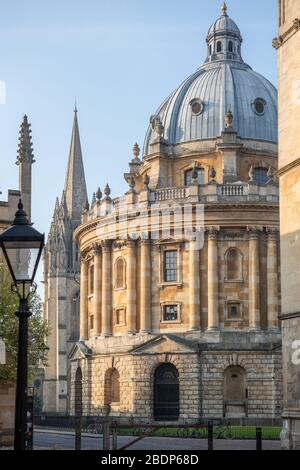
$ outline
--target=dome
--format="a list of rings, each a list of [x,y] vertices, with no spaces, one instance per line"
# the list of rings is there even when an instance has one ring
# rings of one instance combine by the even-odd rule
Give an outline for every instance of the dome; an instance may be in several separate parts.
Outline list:
[[[218,33],[226,32],[241,37],[240,31],[236,23],[228,16],[227,11],[227,7],[225,3],[222,6],[221,11],[222,9],[222,15],[213,23],[209,29],[208,34],[208,38],[212,35]]]
[[[233,20],[228,17],[226,4],[222,5],[222,16],[210,27],[207,39],[208,47],[208,55],[205,63],[201,66],[191,75],[165,100],[152,117],[146,136],[144,146],[144,155],[151,153],[149,146],[156,137],[154,122],[161,122],[163,131],[162,137],[171,145],[201,140],[215,139],[221,136],[224,126],[224,116],[230,110],[233,115],[233,127],[239,138],[277,143],[278,139],[277,90],[268,80],[244,63],[241,54],[241,46],[242,40],[239,29]]]

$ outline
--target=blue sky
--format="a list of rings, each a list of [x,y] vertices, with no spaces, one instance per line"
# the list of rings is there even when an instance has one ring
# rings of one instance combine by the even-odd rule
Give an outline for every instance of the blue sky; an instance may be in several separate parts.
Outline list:
[[[132,147],[135,141],[142,146],[150,116],[167,95],[206,59],[206,31],[220,13],[221,0],[53,0],[49,2],[37,0],[11,0],[2,4],[0,19],[0,80],[6,81],[6,105],[0,105],[0,178],[1,200],[7,199],[7,189],[16,189],[18,185],[18,169],[15,165],[19,127],[23,114],[27,113],[32,126],[35,160],[33,175],[33,209],[32,218],[38,230],[48,232],[56,197],[61,195],[65,177],[73,116],[74,98],[77,97],[79,126],[89,195],[109,182],[113,197],[120,195],[127,187],[123,175],[132,156]],[[277,0],[227,0],[228,12],[243,32],[243,59],[276,85],[276,53],[270,43],[277,33]]]

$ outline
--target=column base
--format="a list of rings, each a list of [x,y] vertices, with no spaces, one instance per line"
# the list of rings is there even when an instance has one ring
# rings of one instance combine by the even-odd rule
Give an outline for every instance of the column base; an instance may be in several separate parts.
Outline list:
[[[211,333],[219,332],[220,330],[220,328],[218,327],[209,327],[208,329],[207,327],[206,333],[210,333],[213,332]]]
[[[262,328],[259,326],[250,326],[249,328],[249,332],[255,333],[259,333],[262,332]]]

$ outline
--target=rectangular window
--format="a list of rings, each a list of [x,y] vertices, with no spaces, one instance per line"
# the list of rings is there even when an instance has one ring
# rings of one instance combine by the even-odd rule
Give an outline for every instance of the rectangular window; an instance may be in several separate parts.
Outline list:
[[[173,282],[177,281],[177,253],[176,249],[171,251],[165,251],[164,254],[164,282]]]
[[[125,315],[125,309],[123,308],[118,308],[117,310],[116,308],[115,324],[119,326],[124,325],[125,325],[126,321]]]
[[[242,311],[241,304],[239,303],[229,302],[227,305],[227,320],[241,320],[242,318]]]
[[[178,305],[165,305],[163,308],[163,321],[178,321]]]

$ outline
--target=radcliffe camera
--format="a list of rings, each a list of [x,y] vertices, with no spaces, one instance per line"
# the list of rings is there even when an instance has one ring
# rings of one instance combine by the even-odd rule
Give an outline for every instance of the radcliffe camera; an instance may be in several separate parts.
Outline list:
[[[193,465],[242,450],[260,459],[269,452],[300,450],[300,160],[297,149],[300,145],[300,0],[270,0],[246,2],[214,0],[129,0],[90,0],[41,2],[12,0],[3,4],[0,25],[2,50],[0,54],[0,382],[0,460],[11,465],[24,452],[31,463],[60,464],[122,465],[129,469],[144,465]]]

